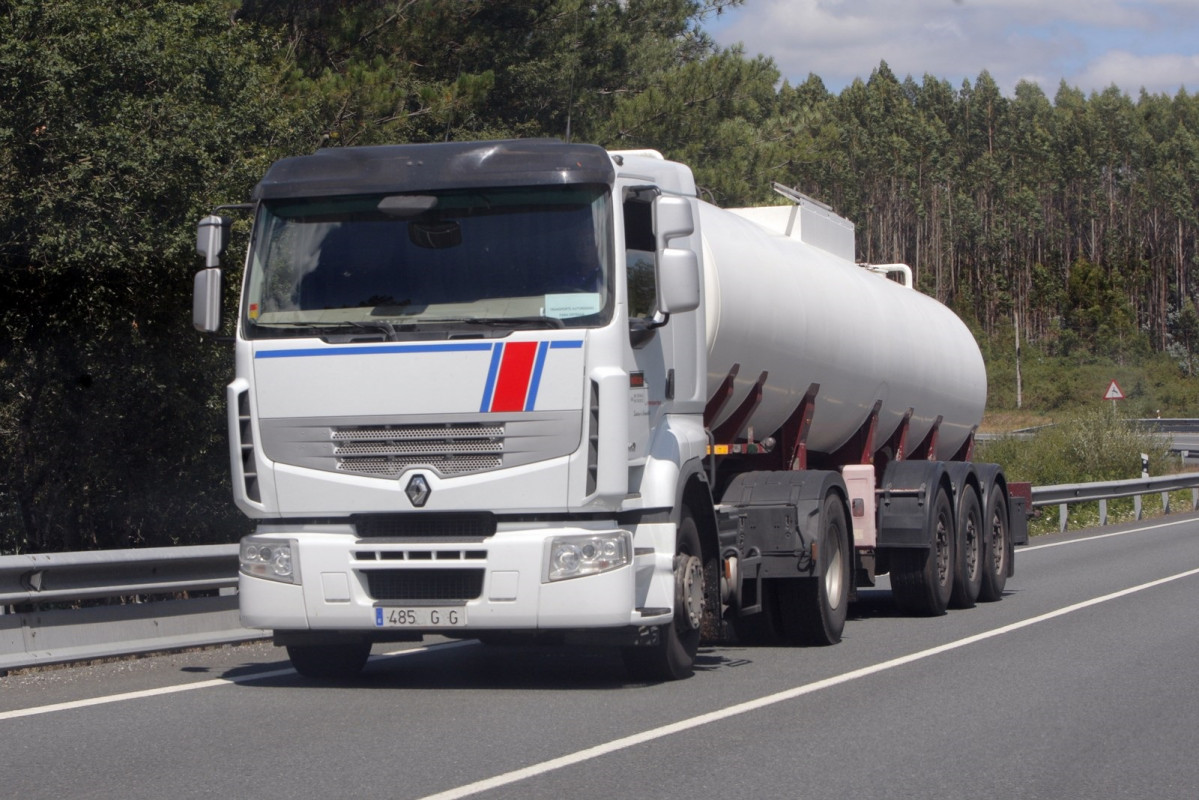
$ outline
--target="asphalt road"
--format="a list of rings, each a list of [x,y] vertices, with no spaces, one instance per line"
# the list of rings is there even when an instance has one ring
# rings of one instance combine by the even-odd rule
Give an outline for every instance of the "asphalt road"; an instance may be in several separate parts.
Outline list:
[[[1017,553],[1017,574],[1002,601],[930,620],[899,617],[884,585],[853,606],[842,644],[824,649],[706,647],[694,678],[673,684],[628,683],[618,659],[604,651],[490,647],[473,642],[436,643],[400,652],[378,648],[361,682],[330,687],[307,683],[289,670],[279,650],[260,644],[0,677],[0,794],[14,798],[369,797],[594,798],[801,797],[824,798],[1199,798],[1199,690],[1199,517],[1178,515],[1165,520],[1037,539]]]

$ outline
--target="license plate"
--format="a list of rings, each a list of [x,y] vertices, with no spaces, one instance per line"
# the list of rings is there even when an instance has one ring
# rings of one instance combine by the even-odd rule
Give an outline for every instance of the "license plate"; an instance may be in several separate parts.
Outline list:
[[[466,627],[466,607],[439,607],[375,608],[375,627],[430,628],[443,628]]]

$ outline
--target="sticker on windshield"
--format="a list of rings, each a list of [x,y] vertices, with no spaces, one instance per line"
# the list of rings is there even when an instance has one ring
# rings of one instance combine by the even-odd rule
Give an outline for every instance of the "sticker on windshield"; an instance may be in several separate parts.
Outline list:
[[[563,319],[586,316],[599,313],[602,307],[601,297],[599,293],[566,293],[562,294],[545,294],[545,303],[543,315],[548,318]]]

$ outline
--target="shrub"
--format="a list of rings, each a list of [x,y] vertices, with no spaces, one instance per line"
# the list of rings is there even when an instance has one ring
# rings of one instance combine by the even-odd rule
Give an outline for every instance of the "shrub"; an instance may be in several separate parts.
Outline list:
[[[1156,435],[1124,420],[1106,403],[1095,405],[1041,431],[1032,439],[1003,438],[978,444],[975,460],[1003,464],[1009,480],[1042,485],[1115,480],[1139,477],[1141,473],[1141,453],[1149,455],[1151,473],[1161,474],[1169,471],[1170,458],[1166,442]]]

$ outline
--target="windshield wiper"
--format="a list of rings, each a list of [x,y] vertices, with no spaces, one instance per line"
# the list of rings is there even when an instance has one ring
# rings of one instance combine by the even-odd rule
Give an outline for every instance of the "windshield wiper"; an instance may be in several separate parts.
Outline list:
[[[342,333],[348,328],[353,328],[370,332],[372,334],[382,334],[385,341],[399,340],[394,327],[389,321],[379,321],[363,322],[347,320],[332,322],[281,321],[265,323],[257,322],[253,323],[256,328],[269,330],[290,329],[319,336],[325,336]]]
[[[504,328],[513,327],[538,326],[559,329],[565,328],[564,322],[558,318],[542,316],[525,316],[521,317],[472,317],[440,318],[421,320],[419,324],[423,325],[442,324],[462,324]]]
[[[384,333],[386,336],[386,341],[398,341],[398,335],[394,325],[390,320],[383,319],[364,322],[351,320],[346,320],[346,324],[358,329]]]

